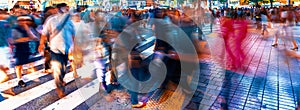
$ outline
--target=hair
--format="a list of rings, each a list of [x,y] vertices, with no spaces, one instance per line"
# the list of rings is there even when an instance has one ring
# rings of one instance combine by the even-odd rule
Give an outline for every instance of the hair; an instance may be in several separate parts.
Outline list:
[[[68,6],[66,3],[59,3],[61,4],[57,4],[56,7],[60,9],[60,8]]]
[[[12,8],[20,8],[20,6],[19,5],[16,5]]]
[[[44,14],[45,13],[50,10],[55,8],[51,6],[50,7],[46,7],[44,10]]]

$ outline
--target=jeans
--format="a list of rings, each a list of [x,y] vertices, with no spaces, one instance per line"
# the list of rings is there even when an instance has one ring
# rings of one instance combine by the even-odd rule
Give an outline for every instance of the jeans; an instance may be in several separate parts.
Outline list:
[[[51,51],[51,67],[53,71],[53,75],[55,82],[56,85],[58,89],[63,90],[64,90],[63,83],[63,79],[65,75],[67,72],[66,73],[66,68],[68,61],[68,55],[55,53]]]
[[[96,69],[96,72],[99,82],[106,82],[106,79],[105,81],[106,77],[107,69],[109,67],[109,63],[107,63],[109,59],[96,59],[98,60],[94,61],[94,65]]]
[[[0,94],[0,102],[6,99]]]
[[[131,100],[130,98],[132,104],[138,104],[139,100],[138,102],[138,94],[139,94],[138,90],[140,90],[139,85],[140,87],[139,83],[135,83],[135,85],[132,81],[131,83],[133,84],[131,85],[136,87],[136,91],[130,91],[129,89],[128,93],[129,92],[131,96]],[[143,74],[143,68],[131,68],[131,72],[134,78],[136,78],[136,80],[140,81],[142,80],[144,75]],[[129,82],[130,84],[130,81]]]

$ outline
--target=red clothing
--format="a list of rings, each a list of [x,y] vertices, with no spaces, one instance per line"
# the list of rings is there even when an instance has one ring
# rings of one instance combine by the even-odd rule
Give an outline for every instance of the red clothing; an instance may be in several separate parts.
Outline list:
[[[246,56],[241,46],[243,42],[246,37],[247,33],[247,29],[248,22],[245,20],[237,19],[235,20],[230,18],[226,18],[222,17],[220,23],[221,21],[221,27],[220,25],[221,31],[221,35],[224,40],[225,48],[225,59],[226,66],[225,68],[229,70],[234,69],[240,68],[246,58]]]

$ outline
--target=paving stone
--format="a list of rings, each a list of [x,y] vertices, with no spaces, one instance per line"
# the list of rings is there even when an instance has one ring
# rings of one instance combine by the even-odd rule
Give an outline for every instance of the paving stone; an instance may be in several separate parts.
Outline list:
[[[229,110],[230,108],[235,109],[241,109],[239,110],[243,109],[243,104],[237,103],[230,103],[229,106]]]
[[[200,104],[192,103],[194,102],[190,103],[189,103],[186,108],[193,110],[194,110],[198,109],[199,105]]]
[[[255,110],[261,108],[259,106],[247,105],[246,105],[243,110]]]
[[[263,100],[266,101],[273,102],[277,103],[278,101],[277,102],[277,97],[264,97]]]
[[[217,90],[209,89],[208,93],[215,95],[217,95],[221,92],[218,90]]]
[[[208,85],[207,88],[210,89],[217,89],[218,86],[212,85]]]
[[[200,107],[199,105],[199,110],[209,110],[210,108],[210,106],[202,105]]]
[[[295,106],[291,106],[283,105],[279,105],[279,109],[286,110],[295,110]]]
[[[287,106],[294,107],[296,105],[294,103],[290,103],[282,101],[279,101],[279,106]]]
[[[201,102],[201,106],[203,103],[203,105],[207,105],[208,106],[214,103],[215,100],[205,99],[204,98]]]
[[[202,100],[206,99],[209,100],[211,99],[211,95],[210,94],[206,94],[204,95]]]
[[[244,103],[246,100],[247,99],[237,98],[233,98],[230,102],[234,104],[239,104],[244,105]]]
[[[278,106],[278,102],[270,100],[263,100],[263,102],[262,103],[267,105]]]
[[[193,97],[192,100],[192,102],[199,103],[200,103],[200,102],[202,98],[197,97]]]

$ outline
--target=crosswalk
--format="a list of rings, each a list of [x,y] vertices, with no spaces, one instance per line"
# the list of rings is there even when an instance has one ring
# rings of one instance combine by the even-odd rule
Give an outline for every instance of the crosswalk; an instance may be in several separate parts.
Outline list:
[[[63,98],[59,98],[55,90],[56,88],[52,74],[43,73],[44,68],[43,64],[44,60],[43,58],[34,62],[34,67],[38,70],[31,73],[23,74],[23,79],[27,86],[22,88],[17,85],[18,80],[15,75],[13,71],[9,73],[10,80],[0,84],[0,89],[1,93],[6,99],[0,102],[0,107],[7,110],[16,109],[30,109],[34,110],[38,109],[53,110],[62,109],[60,110],[71,109],[76,109],[85,108],[97,102],[101,98],[98,92],[99,88],[99,82],[93,70],[89,70],[88,73],[79,72],[78,74],[83,77],[76,79],[73,78],[73,72],[69,71],[65,76],[64,80],[67,84],[65,93],[68,94]],[[149,37],[145,41],[141,42],[137,49],[137,50],[141,51],[141,56],[144,60],[148,58],[153,54],[154,43],[155,37]],[[87,64],[82,67],[87,66],[93,66],[92,62],[91,64]],[[86,78],[87,74],[91,74],[90,77]],[[24,68],[26,71],[30,66]],[[70,65],[67,66],[70,68]],[[80,70],[81,68],[77,69]]]

